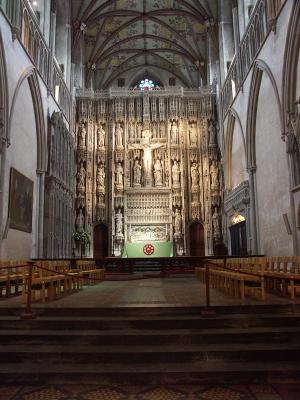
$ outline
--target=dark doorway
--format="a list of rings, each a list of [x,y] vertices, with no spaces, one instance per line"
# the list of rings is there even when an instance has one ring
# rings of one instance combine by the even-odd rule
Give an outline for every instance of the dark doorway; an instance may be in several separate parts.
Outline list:
[[[246,226],[246,222],[244,221],[230,227],[231,247],[231,255],[241,256],[246,255],[247,255],[247,243]]]
[[[95,259],[99,259],[108,256],[108,229],[106,225],[100,224],[95,226],[94,231],[94,240],[93,244],[94,256]]]
[[[192,224],[191,224],[189,229],[190,245],[190,255],[193,256],[205,256],[205,249],[204,230],[203,225],[199,223],[194,223]]]

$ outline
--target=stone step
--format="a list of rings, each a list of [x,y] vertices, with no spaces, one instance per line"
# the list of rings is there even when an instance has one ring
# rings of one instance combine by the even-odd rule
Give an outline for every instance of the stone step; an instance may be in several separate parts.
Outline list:
[[[222,315],[215,318],[206,318],[196,315],[162,316],[140,316],[136,317],[132,316],[125,317],[121,316],[109,317],[61,317],[41,316],[32,320],[22,320],[15,316],[6,316],[0,318],[0,329],[41,329],[53,329],[54,325],[56,330],[62,329],[105,330],[117,329],[120,330],[137,329],[141,330],[146,329],[154,329],[158,330],[165,329],[184,329],[239,328],[287,326],[300,327],[300,314],[283,315],[269,314],[252,315],[254,314],[242,315],[235,315]]]
[[[143,316],[192,315],[196,315],[200,316],[202,311],[206,307],[192,306],[171,306],[159,305],[155,306],[151,305],[147,306],[143,305],[139,306],[121,305],[118,307],[114,306],[100,307],[86,307],[82,308],[66,307],[58,307],[57,304],[52,302],[45,306],[42,304],[33,304],[33,310],[37,315],[52,316]],[[213,308],[218,315],[234,315],[238,314],[242,315],[253,314],[257,315],[262,314],[287,315],[296,313],[300,314],[300,304],[266,305],[261,304],[257,305],[229,306],[214,306]],[[0,301],[0,316],[19,316],[25,308],[24,304],[20,307],[1,307]]]
[[[296,361],[300,359],[300,343],[272,344],[268,343],[242,344],[230,344],[190,345],[184,345],[176,346],[172,345],[156,346],[137,345],[127,346],[122,346],[84,345],[77,346],[39,345],[12,345],[0,346],[0,364],[3,362],[9,362],[18,364],[24,362],[30,362],[34,364],[40,364],[43,369],[44,363],[62,364],[71,363],[83,364],[97,363],[122,364],[125,369],[128,365],[150,363],[192,363],[201,361],[205,362],[209,360],[240,361],[257,361],[261,363],[273,361]]]
[[[210,383],[217,380],[219,384],[231,382],[237,382],[248,381],[254,379],[300,379],[300,361],[278,362],[271,362],[245,361],[241,362],[231,361],[208,360],[205,362],[201,361],[192,363],[162,363],[158,365],[157,363],[150,363],[137,365],[133,363],[128,365],[116,364],[90,363],[82,365],[73,363],[65,364],[58,364],[44,363],[43,365],[26,362],[21,363],[17,365],[13,363],[0,363],[0,378],[1,382],[11,383],[36,384],[46,383],[57,384],[63,384],[74,383],[79,384],[108,383],[112,384],[145,383],[149,384],[162,383],[166,384],[203,383]]]
[[[281,327],[265,327],[241,328],[213,329],[199,329],[145,330],[103,330],[33,330],[0,330],[0,344],[49,344],[53,345],[57,344],[70,345],[80,344],[103,345],[112,345],[116,346],[140,344],[145,345],[190,344],[239,343],[251,343],[255,342],[276,343],[285,342],[298,343],[300,335],[300,327]]]

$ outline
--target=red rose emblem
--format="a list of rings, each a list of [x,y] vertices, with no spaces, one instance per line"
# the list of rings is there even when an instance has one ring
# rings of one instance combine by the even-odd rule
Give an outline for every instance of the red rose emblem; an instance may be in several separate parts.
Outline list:
[[[145,255],[152,255],[154,252],[154,246],[151,244],[147,244],[143,247],[143,251]]]

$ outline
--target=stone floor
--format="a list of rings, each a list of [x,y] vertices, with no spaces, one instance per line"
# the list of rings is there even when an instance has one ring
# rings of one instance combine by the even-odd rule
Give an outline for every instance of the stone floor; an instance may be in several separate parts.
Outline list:
[[[128,386],[80,385],[67,385],[37,386],[33,387],[29,386],[0,386],[0,400],[199,400],[300,400],[300,385],[295,382],[277,383],[264,383],[260,382],[258,383],[223,385],[186,385],[182,386],[178,385],[158,386]]]
[[[196,280],[193,276],[185,277],[180,276],[171,278],[154,278],[118,281],[104,281],[97,285],[85,287],[80,291],[71,295],[60,298],[50,303],[45,304],[50,307],[91,307],[140,306],[153,306],[157,305],[170,306],[205,306],[205,285]],[[245,305],[268,304],[291,304],[290,297],[283,297],[267,293],[266,301],[264,302],[248,296],[243,303],[238,299],[225,294],[220,291],[211,289],[211,305],[219,306],[226,305]],[[0,301],[0,307],[21,307],[24,302],[20,295],[9,299],[2,298]],[[37,301],[34,305],[38,307],[43,304]],[[300,297],[298,296],[296,303],[300,303]]]

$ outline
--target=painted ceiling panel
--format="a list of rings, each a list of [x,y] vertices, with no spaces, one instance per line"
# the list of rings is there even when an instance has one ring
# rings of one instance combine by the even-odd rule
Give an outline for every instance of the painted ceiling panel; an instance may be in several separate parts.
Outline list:
[[[99,85],[96,89],[100,89],[117,77],[123,76],[125,71],[136,66],[143,68],[152,66],[177,76],[188,86],[199,86],[199,81],[206,83],[206,73],[207,35],[211,33],[208,28],[216,18],[217,8],[217,0],[88,0],[81,1],[73,0],[72,7],[74,25],[73,38],[73,46],[77,46],[82,35],[84,35],[84,49],[86,69],[86,83],[91,79]]]

